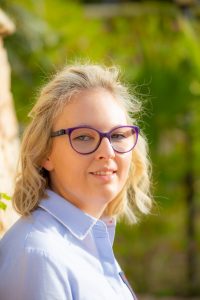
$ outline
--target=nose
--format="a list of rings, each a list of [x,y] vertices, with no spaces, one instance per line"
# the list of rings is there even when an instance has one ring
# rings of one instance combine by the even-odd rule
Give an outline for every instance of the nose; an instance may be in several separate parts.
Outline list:
[[[107,137],[103,137],[99,146],[95,153],[96,155],[96,159],[109,159],[115,157],[115,151],[114,151],[110,142],[108,138]]]

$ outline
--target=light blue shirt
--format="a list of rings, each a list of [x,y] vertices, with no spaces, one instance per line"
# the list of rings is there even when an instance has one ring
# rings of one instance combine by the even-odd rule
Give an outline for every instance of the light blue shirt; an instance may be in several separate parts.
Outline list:
[[[38,208],[29,217],[21,217],[9,231],[4,236],[0,242],[0,299],[3,300],[132,300],[136,298],[123,275],[121,269],[114,256],[112,248],[115,230],[115,223],[113,219],[96,219],[85,213],[61,197],[47,189],[48,198],[41,201]]]

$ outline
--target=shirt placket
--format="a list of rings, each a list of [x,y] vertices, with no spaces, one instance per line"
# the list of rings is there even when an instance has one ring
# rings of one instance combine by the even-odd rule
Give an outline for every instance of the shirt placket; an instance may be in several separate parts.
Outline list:
[[[120,295],[122,296],[121,291],[122,293],[120,286],[120,280],[118,275],[118,271],[115,262],[114,254],[113,252],[111,243],[109,238],[109,234],[106,225],[102,222],[98,222],[94,225],[93,230],[93,234],[94,236],[97,249],[100,259],[104,274],[106,277],[109,283],[112,287],[115,292],[118,296]]]

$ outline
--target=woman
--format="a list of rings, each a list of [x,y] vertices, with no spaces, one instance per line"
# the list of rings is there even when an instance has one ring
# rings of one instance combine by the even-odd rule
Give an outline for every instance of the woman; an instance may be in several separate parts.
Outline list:
[[[108,68],[95,65],[77,65],[67,67],[55,76],[42,90],[38,100],[30,114],[32,120],[26,131],[22,142],[21,155],[21,171],[18,176],[13,197],[13,203],[15,208],[22,216],[18,222],[7,232],[0,244],[0,294],[2,300],[80,300],[127,300],[136,298],[114,256],[112,248],[116,220],[120,217],[125,217],[131,222],[136,222],[136,208],[143,213],[148,213],[151,206],[151,201],[149,195],[149,165],[146,148],[146,143],[137,126],[134,117],[140,108],[139,102],[129,94],[128,89],[119,82],[118,70],[114,68]]]

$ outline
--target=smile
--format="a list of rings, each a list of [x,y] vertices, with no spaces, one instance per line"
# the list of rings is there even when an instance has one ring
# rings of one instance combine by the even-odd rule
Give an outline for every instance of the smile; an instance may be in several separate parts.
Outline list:
[[[99,171],[95,172],[92,172],[92,174],[97,175],[107,176],[106,175],[108,176],[114,174],[112,173],[116,173],[113,171]]]

